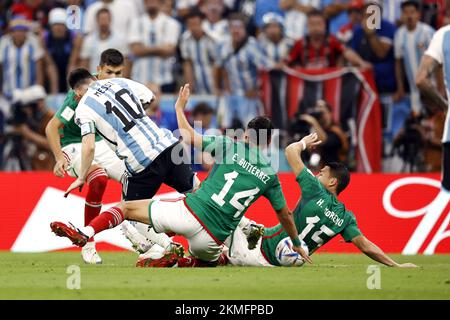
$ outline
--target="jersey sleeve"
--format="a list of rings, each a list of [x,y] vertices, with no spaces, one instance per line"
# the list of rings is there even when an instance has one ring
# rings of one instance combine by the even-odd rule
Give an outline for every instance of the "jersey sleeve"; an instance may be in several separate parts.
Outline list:
[[[173,46],[177,45],[180,37],[181,31],[181,27],[179,23],[174,19],[173,18],[169,18],[169,25],[166,31],[166,44],[175,45]]]
[[[88,134],[95,134],[95,127],[96,117],[95,112],[84,103],[84,99],[82,99],[76,109],[75,114],[75,123],[80,127],[81,131],[81,136],[84,136]]]
[[[63,104],[58,110],[55,115],[55,117],[59,120],[65,125],[74,120],[75,112],[75,108],[73,107],[73,103],[72,99],[73,95],[72,92],[69,92],[66,97],[63,103]]]
[[[143,104],[148,103],[150,103],[155,97],[154,93],[146,86],[138,82],[126,79],[127,82],[131,88],[133,92],[139,99]]]
[[[356,219],[352,214],[352,217],[348,224],[346,226],[341,233],[342,236],[346,242],[350,242],[356,237],[362,235],[362,233],[359,229],[357,225]]]
[[[304,168],[297,177],[297,181],[302,191],[302,198],[308,199],[316,196],[320,194],[324,191],[324,189],[320,182],[313,174],[308,168],[304,167]]]
[[[427,55],[431,57],[435,60],[440,64],[444,63],[443,62],[444,54],[443,49],[444,31],[445,30],[441,29],[435,33],[428,48],[425,53],[425,55]]]
[[[279,210],[286,206],[286,202],[281,186],[278,176],[275,176],[275,179],[271,187],[268,188],[264,194],[264,198],[265,196],[269,201],[274,210],[278,211]]]
[[[81,47],[80,54],[80,58],[83,59],[89,59],[92,57],[93,39],[91,36],[87,36],[83,42]]]
[[[142,41],[141,35],[144,31],[143,30],[139,30],[139,27],[141,23],[141,19],[133,19],[131,22],[128,34],[128,44],[139,43],[143,42]]]

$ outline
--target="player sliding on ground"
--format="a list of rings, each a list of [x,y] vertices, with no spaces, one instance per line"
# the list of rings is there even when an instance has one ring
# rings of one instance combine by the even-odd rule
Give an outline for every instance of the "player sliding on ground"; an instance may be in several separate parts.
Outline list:
[[[151,225],[158,232],[172,232],[188,239],[191,257],[185,258],[169,253],[160,259],[154,260],[150,258],[141,260],[139,266],[163,266],[170,267],[176,264],[180,267],[213,266],[217,264],[222,252],[223,243],[237,227],[241,219],[250,205],[262,195],[267,198],[277,213],[277,217],[293,242],[293,250],[308,262],[313,262],[301,247],[294,221],[285,201],[278,178],[261,149],[270,143],[273,126],[269,118],[257,117],[249,122],[244,137],[244,142],[237,142],[224,136],[203,136],[194,131],[185,116],[184,111],[190,95],[189,85],[182,87],[176,105],[177,121],[184,140],[203,150],[211,153],[215,159],[215,164],[208,177],[195,192],[187,195],[185,200],[148,200],[123,202],[94,219],[87,227],[75,229],[58,222],[51,223],[52,229],[57,235],[67,237],[79,246],[84,246],[88,238],[99,232],[113,227],[125,219],[137,221]]]
[[[299,238],[305,251],[311,254],[339,234],[343,237],[346,242],[351,242],[362,252],[374,260],[390,267],[417,267],[410,263],[399,264],[385,254],[381,249],[364,237],[358,227],[354,214],[346,209],[343,203],[337,200],[337,196],[349,185],[350,175],[346,167],[339,163],[331,163],[323,167],[316,177],[308,170],[301,159],[301,152],[315,145],[318,139],[316,134],[314,133],[291,145],[286,148],[286,156],[298,183],[302,191],[301,198],[293,213],[296,226],[299,231]],[[244,217],[231,238],[226,240],[226,245],[230,247],[225,254],[227,259],[220,259],[233,265],[250,266],[302,266],[305,260],[291,249],[292,243],[289,237],[280,225],[260,231],[262,227]],[[260,235],[264,233],[263,238],[254,235]],[[249,248],[256,246],[256,249],[250,250]]]

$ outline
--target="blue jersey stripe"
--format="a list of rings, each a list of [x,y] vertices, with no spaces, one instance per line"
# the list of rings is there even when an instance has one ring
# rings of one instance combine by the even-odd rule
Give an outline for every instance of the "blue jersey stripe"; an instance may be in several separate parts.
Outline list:
[[[129,134],[125,133],[123,130],[117,129],[122,127],[121,125],[116,117],[107,115],[105,106],[103,105],[93,98],[88,96],[85,101],[86,105],[90,107],[93,110],[107,122],[116,128],[117,133],[119,138],[124,142],[127,147],[132,153],[136,159],[139,164],[145,168],[147,168],[150,164],[152,162],[150,158],[146,156],[136,140]],[[126,164],[130,160],[125,159]],[[128,166],[131,167],[131,165]]]
[[[18,88],[22,88],[22,71],[23,73],[21,62],[22,51],[22,47],[16,47],[16,82],[15,87]]]
[[[34,49],[30,42],[29,47],[29,61],[30,65],[29,82],[30,80],[29,85],[30,85],[34,84],[36,80],[36,63],[34,60]]]

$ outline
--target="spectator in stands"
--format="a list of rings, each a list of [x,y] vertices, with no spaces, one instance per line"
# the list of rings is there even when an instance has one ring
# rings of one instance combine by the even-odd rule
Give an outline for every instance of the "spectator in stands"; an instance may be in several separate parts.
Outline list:
[[[348,158],[349,146],[348,138],[341,127],[333,121],[333,116],[331,107],[325,100],[318,100],[315,107],[308,112],[311,114],[303,114],[300,119],[307,122],[318,135],[322,143],[318,149],[321,165],[332,162],[346,162]]]
[[[194,93],[201,94],[216,94],[217,90],[215,86],[213,71],[217,44],[214,38],[205,32],[202,27],[202,22],[204,17],[202,13],[195,9],[185,16],[185,20],[187,29],[181,38],[180,47],[181,54],[183,61],[183,68],[185,80],[191,84],[191,89]]]
[[[68,91],[67,82],[67,75],[70,70],[73,69],[77,62],[77,58],[79,50],[78,44],[79,40],[77,35],[66,27],[67,17],[66,9],[56,8],[49,11],[49,31],[44,33],[43,42],[50,56],[51,62],[55,65],[57,74],[56,88],[51,88],[51,93],[64,93]]]
[[[264,50],[266,55],[272,60],[276,62],[281,62],[285,60],[294,44],[293,39],[289,38],[284,35],[284,19],[280,15],[273,13],[268,13],[263,16],[262,33],[258,36],[258,41]]]
[[[233,13],[229,19],[229,25],[231,38],[219,46],[218,58],[217,62],[219,69],[216,75],[216,79],[217,87],[236,95],[245,95],[250,98],[257,97],[257,69],[270,69],[275,67],[275,62],[269,59],[264,53],[255,38],[248,36],[245,24],[245,17],[239,13]]]
[[[321,11],[315,10],[308,13],[307,21],[308,33],[306,37],[296,42],[287,60],[287,64],[299,66],[310,69],[316,69],[334,67],[342,65],[342,58],[344,58],[350,63],[363,69],[370,68],[370,64],[366,62],[353,50],[344,46],[335,36],[327,34],[326,19]]]
[[[43,65],[44,51],[36,37],[27,31],[31,30],[29,21],[25,20],[21,17],[14,17],[9,24],[9,29],[10,33],[1,37],[0,42],[0,69],[2,72],[2,89],[4,96],[11,97],[15,89],[23,89],[35,84],[44,85],[44,70]]]
[[[354,29],[354,34],[351,43],[351,47],[365,60],[373,64],[376,84],[380,94],[392,94],[396,91],[395,68],[395,63],[393,51],[393,43],[395,31],[395,26],[389,22],[381,18],[380,28],[375,28],[367,22],[371,17],[366,8],[373,3],[371,2],[365,3],[364,16],[362,23]]]
[[[200,7],[200,9],[204,14],[206,18],[203,22],[203,27],[206,32],[213,37],[219,42],[224,41],[228,37],[229,31],[228,26],[228,22],[223,16],[225,9],[224,0],[208,0],[203,2]]]
[[[344,45],[349,45],[353,37],[354,27],[361,25],[363,19],[363,15],[364,1],[362,0],[354,0],[349,3],[347,12],[348,18],[348,23],[342,26],[337,33],[336,36]]]
[[[127,58],[128,52],[127,39],[120,33],[113,32],[111,28],[111,20],[112,18],[110,10],[106,8],[103,8],[98,10],[96,16],[97,25],[96,30],[86,36],[81,47],[80,60],[80,65],[92,72],[96,72],[100,61],[100,57],[102,52],[110,48],[114,48],[118,50]],[[129,77],[129,65],[128,60],[125,63],[126,67],[124,71],[124,76]]]
[[[321,8],[321,0],[280,0],[280,8],[285,11],[285,21],[286,35],[292,39],[297,40],[303,38],[306,33],[307,14],[313,11]]]
[[[221,44],[218,49],[217,68],[215,74],[216,86],[221,89],[223,93],[230,93],[237,98],[245,96],[246,99],[231,102],[226,111],[226,116],[229,118],[223,126],[236,128],[241,127],[252,118],[260,114],[262,106],[258,98],[258,90],[257,85],[258,69],[271,69],[276,67],[276,63],[267,57],[255,38],[248,36],[245,23],[246,17],[239,13],[235,13],[229,16],[229,25],[231,38]]]
[[[159,10],[163,0],[145,0],[147,14],[135,20],[133,20],[128,37],[128,41],[131,46],[131,51],[135,58],[132,70],[132,79],[145,84],[152,82],[160,86],[163,93],[171,93],[175,92],[175,82],[173,74],[173,64],[175,60],[176,50],[181,30],[179,23]]]
[[[411,108],[414,113],[419,114],[424,111],[420,100],[420,94],[415,82],[416,74],[422,57],[425,51],[428,47],[435,31],[432,27],[424,23],[420,22],[420,4],[418,0],[410,0],[402,2],[402,16],[404,25],[398,29],[395,35],[394,46],[395,50],[396,66],[397,92],[394,97],[394,101],[401,100],[405,95],[404,70],[405,70],[408,83],[410,90]]]
[[[139,16],[134,5],[134,3],[127,0],[99,0],[89,6],[86,10],[83,30],[86,35],[94,31],[98,31],[97,22],[97,13],[100,9],[105,8],[109,9],[111,13],[112,18],[111,23],[111,30],[115,33],[122,33],[123,36],[127,36],[130,26]]]

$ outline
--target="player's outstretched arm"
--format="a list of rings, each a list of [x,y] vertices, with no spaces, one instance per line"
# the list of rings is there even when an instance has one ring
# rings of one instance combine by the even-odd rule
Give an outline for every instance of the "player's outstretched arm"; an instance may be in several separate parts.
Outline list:
[[[196,132],[187,119],[184,113],[185,108],[188,102],[190,95],[190,88],[188,83],[180,88],[179,95],[175,105],[177,121],[180,132],[185,142],[192,144],[197,148],[202,148],[203,140],[202,135]]]
[[[301,248],[301,244],[298,238],[298,232],[291,212],[287,206],[277,211],[277,217],[280,223],[286,232],[290,237],[294,246],[293,249],[296,252],[301,255],[302,258],[309,263],[312,264],[312,261],[308,254]]]
[[[439,92],[436,87],[433,83],[433,78],[440,63],[432,57],[425,54],[422,59],[416,77],[416,83],[419,90],[422,95],[424,101],[431,106],[438,108],[444,111],[448,108],[447,102],[444,98]]]
[[[305,167],[305,166],[301,158],[301,152],[309,148],[319,145],[322,141],[318,140],[318,136],[316,132],[304,137],[304,138],[297,142],[293,143],[286,147],[285,152],[286,157],[289,164],[292,170],[297,177]]]
[[[76,181],[71,184],[65,193],[65,198],[73,190],[77,188],[81,189],[85,182],[93,161],[95,152],[95,133],[90,133],[83,136],[82,140],[82,144],[81,169],[78,177]]]
[[[59,130],[64,124],[56,117],[54,115],[47,125],[45,131],[50,147],[55,158],[56,163],[54,169],[54,174],[58,177],[63,177],[67,169],[68,163],[63,154],[61,147],[61,143],[60,139]]]
[[[370,241],[364,236],[360,235],[352,239],[352,243],[362,252],[372,259],[378,262],[390,267],[413,268],[418,266],[411,263],[400,264],[396,262],[391,258],[384,253],[381,249]]]

